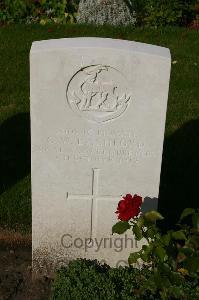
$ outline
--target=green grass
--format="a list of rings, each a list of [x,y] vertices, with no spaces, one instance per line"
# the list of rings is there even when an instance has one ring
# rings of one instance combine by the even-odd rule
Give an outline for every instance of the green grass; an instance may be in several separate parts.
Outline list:
[[[49,26],[31,25],[11,25],[0,28],[0,131],[0,226],[16,227],[20,225],[31,230],[30,176],[30,144],[29,121],[29,53],[32,41],[45,39],[84,36],[90,36],[107,37],[132,40],[158,45],[170,48],[173,61],[177,61],[172,67],[165,137],[160,193],[159,209],[173,221],[177,212],[187,206],[196,206],[198,195],[197,186],[199,182],[199,55],[199,31],[180,28],[166,28],[162,29],[101,27],[72,25],[54,25]]]

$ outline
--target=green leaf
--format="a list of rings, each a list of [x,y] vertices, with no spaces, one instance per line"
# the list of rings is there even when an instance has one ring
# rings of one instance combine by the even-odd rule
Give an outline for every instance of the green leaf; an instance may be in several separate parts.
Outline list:
[[[155,232],[151,226],[150,228],[147,228],[149,229],[145,232],[145,236],[148,238],[152,238],[150,239],[154,238]]]
[[[166,283],[167,286],[167,282],[165,282],[165,280],[166,278],[163,279],[161,275],[163,275],[158,273],[160,272],[154,272],[154,280],[158,288],[162,289],[163,285],[164,287]]]
[[[183,231],[182,230],[178,230],[180,231],[172,232],[172,238],[176,240],[186,240],[186,237]]]
[[[140,257],[144,262],[148,262],[150,257],[147,253],[142,253],[141,252]]]
[[[126,221],[119,221],[119,222],[115,224],[112,228],[112,234],[115,233],[119,234],[123,234],[125,232],[129,229],[130,229],[130,226],[128,222]]]
[[[147,251],[149,247],[148,245],[143,245],[142,248],[143,251]]]
[[[195,235],[192,236],[188,239],[186,244],[192,248],[197,249],[199,249],[199,236]]]
[[[199,272],[199,256],[197,252],[195,255],[195,256],[190,257],[185,260],[184,263],[184,267],[190,272]]]
[[[171,286],[169,290],[171,294],[176,298],[174,299],[182,299],[183,293],[182,288],[175,285],[176,286]]]
[[[193,228],[199,230],[199,213],[197,213],[192,216],[192,220]]]
[[[138,219],[137,224],[137,225],[140,229],[141,228],[144,226],[144,217],[142,216]]]
[[[186,247],[182,247],[184,248],[180,248],[179,252],[184,254],[184,255],[188,256],[192,255],[194,250],[190,248]]]
[[[142,247],[142,251],[141,255],[140,255],[143,260],[147,262],[149,262],[151,259],[151,255],[153,251],[153,244],[148,244],[150,245],[143,245]]]
[[[138,262],[137,261],[140,257],[140,256],[139,252],[133,252],[135,253],[131,253],[128,259],[128,263],[131,264]]]
[[[163,235],[161,239],[162,243],[166,246],[168,246],[170,242],[171,238],[171,236],[168,232],[167,234]]]
[[[143,236],[142,235],[142,231],[141,230],[137,225],[136,223],[133,227],[133,232],[135,235],[136,240],[140,241],[141,240]]]
[[[163,264],[159,264],[159,268],[161,272],[162,272],[166,275],[168,275],[169,274],[171,270],[170,266],[166,263],[161,263]]]
[[[161,220],[165,218],[158,212],[153,210],[154,211],[150,211],[144,214],[144,218],[148,221],[154,223],[158,220]]]
[[[166,256],[166,252],[164,248],[160,246],[159,245],[156,249],[155,247],[155,253],[160,260],[162,262],[163,262]]]
[[[179,223],[180,222],[186,217],[194,213],[196,211],[192,208],[185,208],[182,213],[180,217]]]

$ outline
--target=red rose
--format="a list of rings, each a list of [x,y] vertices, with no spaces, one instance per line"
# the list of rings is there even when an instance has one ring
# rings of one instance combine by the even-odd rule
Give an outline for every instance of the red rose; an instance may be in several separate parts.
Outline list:
[[[131,194],[127,194],[123,199],[119,201],[117,209],[116,214],[118,214],[118,219],[120,219],[122,221],[129,221],[130,219],[135,217],[139,215],[142,202],[142,197],[139,196],[135,194],[133,197]]]

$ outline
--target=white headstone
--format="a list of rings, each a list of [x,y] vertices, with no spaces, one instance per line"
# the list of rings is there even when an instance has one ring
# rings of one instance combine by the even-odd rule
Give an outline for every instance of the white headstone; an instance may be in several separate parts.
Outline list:
[[[155,200],[158,196],[163,142],[170,72],[170,52],[166,48],[128,41],[97,38],[72,38],[34,42],[32,46],[30,56],[30,71],[32,162],[33,266],[36,271],[43,266],[52,264],[52,269],[64,261],[80,257],[104,261],[113,266],[118,266],[122,260],[126,261],[129,253],[138,250],[126,236],[111,236],[112,225],[118,221],[115,212],[118,202],[125,193],[139,194],[148,201],[150,207],[156,208]]]

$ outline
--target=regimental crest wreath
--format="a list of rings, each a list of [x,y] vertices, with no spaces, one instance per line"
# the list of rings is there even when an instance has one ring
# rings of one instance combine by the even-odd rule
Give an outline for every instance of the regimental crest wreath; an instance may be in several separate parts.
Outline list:
[[[129,105],[131,100],[131,91],[130,93],[128,82],[124,75],[116,69],[112,67],[105,65],[92,65],[81,69],[72,77],[68,84],[66,94],[68,103],[72,110],[88,120],[100,123],[112,120],[122,115],[125,111]]]

